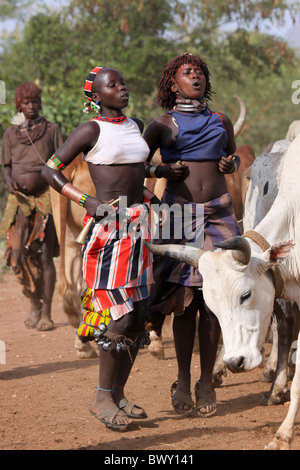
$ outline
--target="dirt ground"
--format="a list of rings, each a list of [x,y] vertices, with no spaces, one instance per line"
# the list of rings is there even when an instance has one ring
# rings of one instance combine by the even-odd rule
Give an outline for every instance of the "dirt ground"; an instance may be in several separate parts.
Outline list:
[[[170,386],[176,378],[176,361],[171,335],[165,332],[165,360],[154,359],[146,348],[140,351],[127,385],[127,397],[146,409],[149,419],[136,421],[131,430],[124,433],[112,432],[90,415],[88,409],[97,387],[98,371],[98,359],[77,360],[74,345],[75,330],[69,325],[61,307],[60,299],[56,291],[53,306],[53,319],[57,327],[48,333],[25,329],[24,323],[29,307],[29,301],[22,295],[21,287],[10,272],[0,278],[0,345],[5,344],[5,364],[0,363],[0,450],[103,450],[109,455],[118,451],[165,451],[173,453],[177,451],[222,450],[262,450],[272,439],[288,410],[288,405],[265,407],[258,405],[263,394],[270,386],[260,381],[262,371],[258,369],[247,373],[235,375],[229,372],[224,379],[222,387],[217,389],[218,409],[217,414],[210,418],[204,419],[195,415],[188,418],[178,417],[172,409],[170,397]],[[194,384],[199,377],[199,356],[195,351],[191,370]],[[298,418],[295,428],[294,450],[300,450],[300,423]]]

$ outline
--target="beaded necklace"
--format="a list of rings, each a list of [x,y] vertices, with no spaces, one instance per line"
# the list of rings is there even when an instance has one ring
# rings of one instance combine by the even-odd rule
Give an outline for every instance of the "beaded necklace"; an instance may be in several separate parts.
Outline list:
[[[106,121],[104,122],[117,123],[115,124],[121,123],[127,120],[127,117],[123,115],[123,116],[115,118],[110,118],[106,117],[96,116],[93,118],[91,119],[93,120]]]

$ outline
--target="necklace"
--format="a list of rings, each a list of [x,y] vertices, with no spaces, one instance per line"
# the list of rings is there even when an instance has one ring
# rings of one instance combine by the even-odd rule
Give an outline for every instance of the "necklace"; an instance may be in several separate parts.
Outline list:
[[[123,116],[115,118],[102,117],[100,116],[96,116],[91,120],[96,120],[108,122],[113,123],[121,123],[127,120],[127,117],[123,115]]]
[[[197,113],[202,112],[207,108],[207,103],[203,100],[199,101],[193,100],[186,100],[186,102],[183,102],[183,100],[177,100],[179,101],[174,108],[176,111],[193,113]]]

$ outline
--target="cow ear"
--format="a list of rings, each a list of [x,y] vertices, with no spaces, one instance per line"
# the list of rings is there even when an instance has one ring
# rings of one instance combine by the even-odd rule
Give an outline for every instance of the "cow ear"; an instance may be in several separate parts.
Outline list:
[[[264,252],[261,258],[262,260],[263,261],[272,266],[279,263],[283,262],[290,254],[291,249],[293,248],[294,244],[292,240],[290,240],[286,242],[283,242],[273,245],[267,250]]]

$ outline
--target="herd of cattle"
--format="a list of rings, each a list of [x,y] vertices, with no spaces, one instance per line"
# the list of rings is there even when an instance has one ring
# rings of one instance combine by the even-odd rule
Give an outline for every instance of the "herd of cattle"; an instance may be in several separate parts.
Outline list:
[[[265,398],[265,404],[276,404],[288,399],[288,364],[292,353],[300,363],[300,353],[291,352],[291,345],[298,336],[300,315],[298,308],[300,304],[300,252],[299,248],[300,236],[299,230],[300,216],[300,168],[299,164],[300,140],[300,121],[294,121],[290,126],[286,138],[271,145],[256,159],[251,146],[245,145],[238,148],[236,153],[241,157],[241,164],[237,173],[226,176],[228,188],[232,195],[237,218],[241,223],[244,235],[222,243],[215,252],[203,252],[195,248],[195,261],[204,277],[203,292],[206,303],[219,319],[223,340],[222,355],[217,359],[216,374],[226,367],[233,372],[247,371],[259,366],[263,358],[263,345],[270,327],[272,312],[285,318],[272,322],[273,346],[265,375],[271,375],[273,380],[271,388]],[[59,287],[64,310],[71,325],[76,329],[81,319],[81,306],[80,297],[82,289],[81,262],[81,245],[75,241],[81,230],[85,213],[84,209],[51,190],[53,213],[60,246],[60,258]],[[273,449],[290,449],[293,436],[293,428],[300,397],[300,371],[296,366],[291,389],[290,404],[288,414],[269,447]],[[76,160],[64,170],[66,176],[76,187],[92,195],[95,191],[86,164],[79,155]],[[185,261],[184,247],[165,245],[163,247],[149,246],[161,254]],[[83,344],[75,335],[75,347],[79,358],[97,356],[95,349],[88,343]],[[164,188],[164,180],[146,180],[146,186],[160,196]],[[242,109],[235,135],[239,134],[245,119],[245,110]],[[275,355],[277,364],[270,363]]]

